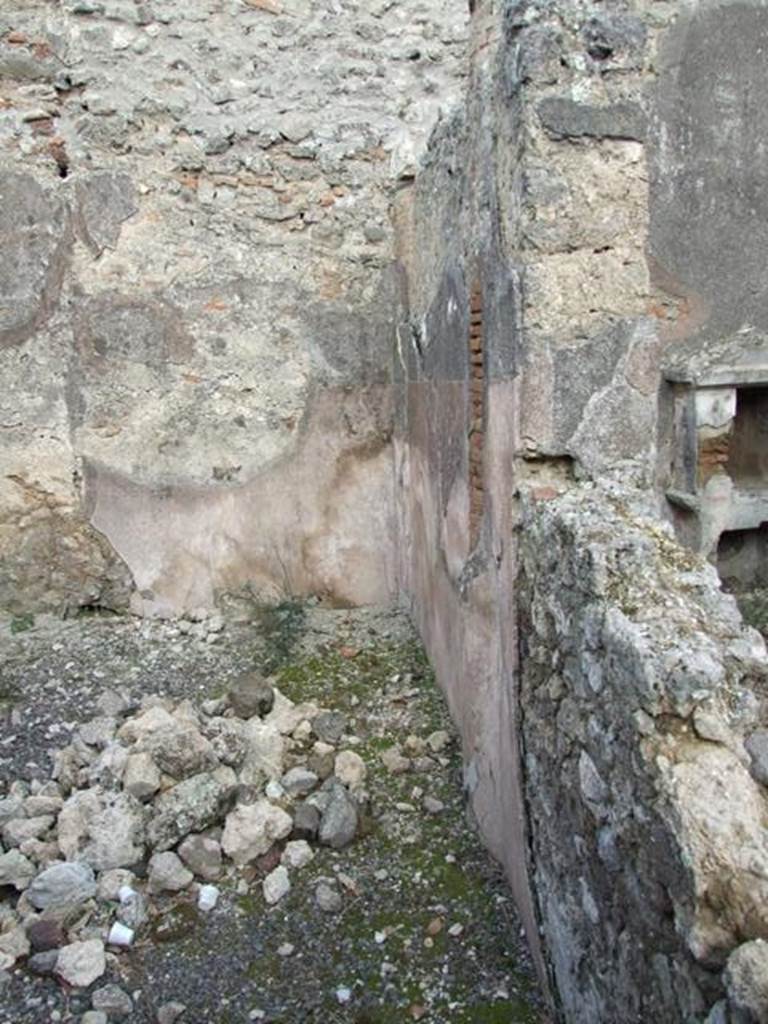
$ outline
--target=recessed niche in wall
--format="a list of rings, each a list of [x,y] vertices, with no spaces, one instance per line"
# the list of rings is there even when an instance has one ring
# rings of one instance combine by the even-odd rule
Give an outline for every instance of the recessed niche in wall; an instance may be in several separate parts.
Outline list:
[[[735,483],[746,488],[768,488],[768,387],[749,387],[736,389],[736,410],[728,452],[726,471]]]
[[[726,531],[721,534],[717,550],[717,567],[725,588],[734,594],[768,587],[768,523],[764,523],[754,529]]]
[[[752,532],[762,537],[763,524],[768,521],[768,348],[746,349],[744,340],[737,338],[715,355],[706,353],[664,372],[672,391],[673,407],[670,470],[666,495],[674,510],[679,539],[719,565],[732,564],[734,579],[747,577],[742,564],[748,556],[736,556],[737,548],[746,552],[762,550],[756,540],[747,538]]]

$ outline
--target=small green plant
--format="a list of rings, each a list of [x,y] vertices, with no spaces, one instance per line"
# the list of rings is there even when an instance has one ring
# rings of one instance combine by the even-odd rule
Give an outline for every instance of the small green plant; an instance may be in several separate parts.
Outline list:
[[[306,614],[304,604],[296,598],[286,598],[277,605],[262,608],[258,617],[262,629],[265,647],[263,662],[263,671],[269,675],[276,673],[289,662],[294,651],[304,632]]]
[[[33,628],[35,620],[33,613],[25,613],[12,618],[10,625],[10,632],[13,634],[21,633]]]
[[[759,630],[764,636],[768,637],[768,590],[758,589],[752,591],[736,594],[736,599],[745,622],[749,625]]]

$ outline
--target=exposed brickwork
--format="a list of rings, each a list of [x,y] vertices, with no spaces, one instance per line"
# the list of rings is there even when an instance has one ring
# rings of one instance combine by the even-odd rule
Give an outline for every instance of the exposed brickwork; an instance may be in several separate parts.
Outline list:
[[[477,282],[473,287],[470,300],[469,361],[469,421],[468,444],[470,545],[474,547],[479,538],[484,509],[484,482],[483,465],[485,432],[485,382],[482,290]]]
[[[699,447],[698,467],[699,485],[704,486],[712,476],[725,470],[728,462],[730,450],[730,434],[720,434],[716,436],[700,440]]]

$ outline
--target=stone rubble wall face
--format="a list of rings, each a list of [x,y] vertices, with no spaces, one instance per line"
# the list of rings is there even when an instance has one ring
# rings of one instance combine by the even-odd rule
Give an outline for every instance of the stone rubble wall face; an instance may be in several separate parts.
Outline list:
[[[392,592],[390,324],[395,285],[388,206],[395,182],[412,172],[432,126],[462,84],[466,13],[463,3],[356,0],[198,0],[161,3],[126,0],[65,0],[56,6],[21,0],[0,9],[0,236],[4,255],[0,287],[0,606],[30,607],[132,603],[136,611],[170,613],[210,605],[219,593],[247,588],[259,598],[316,591],[341,604],[385,600]]]
[[[721,592],[714,569],[675,545],[668,528],[637,513],[638,495],[616,489],[613,494],[587,485],[557,499],[527,504],[521,543],[522,728],[533,881],[556,988],[567,1021],[703,1020],[723,994],[722,971],[727,958],[741,943],[767,937],[764,910],[768,896],[768,841],[765,833],[768,793],[744,745],[766,716],[768,658],[761,635],[743,624],[733,599]]]
[[[725,634],[701,615],[693,620],[707,644],[694,660],[679,635],[655,631],[645,646],[627,611],[579,579],[590,563],[613,558],[610,509],[581,566],[582,533],[599,518],[592,506],[575,504],[565,537],[523,513],[525,495],[547,500],[587,478],[644,487],[648,517],[670,515],[662,496],[670,485],[672,405],[661,369],[670,352],[692,359],[715,348],[724,335],[762,331],[765,261],[759,195],[768,194],[751,103],[766,88],[761,53],[768,21],[760,3],[552,0],[477,0],[471,24],[469,80],[464,105],[437,127],[414,186],[397,197],[398,256],[403,269],[395,378],[395,447],[400,581],[463,735],[466,786],[483,833],[508,872],[539,967],[549,962],[564,1018],[572,1022],[703,1018],[722,991],[721,971],[728,951],[756,932],[745,876],[734,859],[732,832],[752,834],[765,801],[740,748],[692,735],[690,765],[674,737],[689,726],[696,704],[654,703],[653,692],[678,670],[665,664],[665,645],[681,655],[681,688],[693,687],[699,671],[718,709],[732,682],[748,693],[727,649],[741,629],[733,606],[706,572],[695,585],[696,600],[710,601]],[[566,622],[536,634],[528,619],[549,574]],[[565,643],[579,690],[546,700],[539,691]],[[593,814],[581,795],[579,770],[607,801]],[[630,530],[629,565],[641,571],[643,538]],[[603,675],[604,704],[583,675],[594,661]],[[620,867],[607,869],[597,850],[610,859],[614,832],[621,835]],[[745,801],[744,822],[730,817],[726,791]],[[727,726],[742,738],[757,721],[728,718]],[[582,621],[581,601],[603,609],[596,622]],[[632,715],[642,709],[655,733],[645,737]],[[520,589],[521,564],[540,572]],[[667,539],[662,550],[675,566],[681,555]],[[710,802],[723,812],[721,831],[706,810]],[[671,765],[656,764],[648,752],[655,743]],[[660,618],[667,614],[664,593],[652,591]],[[545,560],[560,550],[572,573]],[[729,896],[711,883],[723,869]],[[728,242],[726,262],[720,259],[718,236]],[[676,600],[687,597],[683,583],[674,580]],[[574,716],[577,740],[562,733]],[[594,651],[583,638],[590,628],[598,640]],[[712,853],[706,830],[721,836]]]

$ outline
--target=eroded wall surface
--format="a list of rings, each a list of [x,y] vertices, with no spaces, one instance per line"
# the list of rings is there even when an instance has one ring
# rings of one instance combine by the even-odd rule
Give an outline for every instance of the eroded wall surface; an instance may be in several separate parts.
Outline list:
[[[768,719],[768,660],[761,635],[743,623],[733,598],[722,593],[715,568],[677,546],[668,527],[647,515],[648,495],[584,485],[553,501],[529,501],[524,515],[521,545],[522,727],[533,866],[532,877],[562,1010],[568,1021],[752,1021],[760,1016],[740,1015],[737,997],[726,1014],[724,966],[742,944],[768,939],[768,838],[765,827],[768,804],[764,758],[759,755]]]
[[[23,0],[0,9],[0,560],[0,604],[20,609],[97,603],[168,615],[211,605],[222,593],[246,590],[258,599],[313,592],[339,604],[389,600],[394,588],[391,452],[392,241],[388,210],[392,188],[411,174],[432,126],[462,82],[466,11],[463,4],[284,0],[196,0],[172,3],[68,0],[55,5]]]
[[[402,283],[396,378],[396,453],[400,579],[464,735],[467,784],[481,827],[509,874],[536,955],[564,1019],[581,1024],[622,1020],[742,1020],[741,1009],[723,1004],[723,964],[744,941],[763,939],[744,861],[725,837],[744,836],[758,878],[764,878],[764,792],[751,770],[744,739],[759,729],[764,655],[758,636],[743,630],[734,605],[718,593],[715,573],[674,545],[662,524],[674,516],[682,539],[691,535],[666,500],[676,462],[673,391],[666,367],[691,365],[761,345],[763,255],[761,117],[749,114],[767,87],[762,68],[767,20],[763,3],[553,0],[477,0],[471,22],[470,71],[465,102],[435,133],[413,188],[399,197],[397,214]],[[611,504],[612,488],[639,487],[647,524],[630,526]],[[626,571],[631,601],[599,589]],[[558,498],[587,487],[590,480],[604,488],[590,497]]]
[[[471,43],[471,70],[466,107],[438,126],[415,186],[400,195],[396,211],[398,254],[403,270],[395,372],[397,409],[395,447],[401,585],[462,733],[466,763],[465,782],[481,831],[506,870],[541,970],[537,924],[528,883],[518,750],[517,635],[515,617],[509,614],[516,564],[512,490],[507,486],[518,441],[516,382],[521,308],[518,276],[509,261],[505,234],[512,225],[505,217],[497,167],[513,160],[522,121],[514,97],[502,106],[497,103],[500,25],[492,4],[474,12]],[[518,173],[513,166],[504,184]]]

